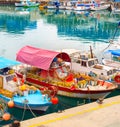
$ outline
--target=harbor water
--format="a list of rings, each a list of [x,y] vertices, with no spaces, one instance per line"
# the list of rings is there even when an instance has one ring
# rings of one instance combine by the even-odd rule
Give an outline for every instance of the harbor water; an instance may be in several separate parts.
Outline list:
[[[76,12],[68,10],[41,10],[38,8],[30,8],[26,9],[22,8],[16,8],[13,6],[0,6],[0,40],[1,38],[0,45],[0,56],[3,56],[7,58],[15,60],[16,54],[23,46],[30,45],[36,47],[53,50],[61,50],[67,48],[71,48],[78,49],[82,51],[86,51],[89,50],[89,47],[92,46],[93,51],[100,60],[101,60],[103,54],[103,50],[109,45],[109,40],[114,39],[114,43],[120,42],[120,33],[119,29],[115,34],[116,29],[118,29],[118,23],[120,19],[120,14],[116,14],[108,11],[92,12]],[[66,97],[58,96],[59,100],[59,105],[53,105],[44,113],[40,113],[36,112],[34,113],[30,111],[18,109],[17,108],[9,109],[9,111],[12,115],[12,119],[24,120],[46,114],[48,113],[61,111],[66,109],[94,101],[89,98],[85,100],[83,99],[68,98]],[[116,90],[107,97],[118,95],[120,91]],[[7,124],[10,122],[0,121],[0,126]]]

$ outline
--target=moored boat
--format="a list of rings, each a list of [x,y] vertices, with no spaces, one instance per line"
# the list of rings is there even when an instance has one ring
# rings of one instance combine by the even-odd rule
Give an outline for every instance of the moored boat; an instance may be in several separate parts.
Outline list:
[[[102,3],[97,4],[99,3],[95,3],[91,4],[90,9],[91,11],[95,11],[108,10],[109,9],[111,5],[107,3],[101,2]]]
[[[90,5],[84,4],[82,4],[76,3],[73,10],[76,11],[89,11],[90,9]]]
[[[14,103],[14,105],[15,107],[24,109],[25,108],[31,110],[33,110],[46,111],[48,108],[52,103],[50,100],[50,99],[47,95],[49,94],[42,94],[42,93],[39,89],[34,86],[32,86],[25,84],[23,78],[21,81],[18,77],[17,79],[15,72],[12,68],[12,67],[17,65],[20,64],[19,62],[7,59],[3,57],[0,57],[0,90],[0,99],[4,100],[5,102],[6,103],[7,103],[12,100]]]
[[[89,75],[93,76],[98,79],[101,78],[99,79],[111,81],[112,78],[116,75],[117,71],[115,68],[104,65],[98,62],[100,61],[98,59],[93,52],[91,47],[90,46],[90,51],[86,51],[84,52],[79,50],[73,49],[63,49],[60,51],[68,53],[70,55],[71,59],[72,63],[71,61],[72,67],[70,68],[74,71],[82,73],[83,72]]]
[[[70,69],[70,66],[65,64],[66,62],[70,63],[72,61],[71,60],[68,54],[63,52],[59,52],[48,50],[37,48],[29,46],[24,46],[26,47],[21,48],[19,52],[17,54],[16,60],[17,60],[23,63],[22,66],[23,67],[18,67],[18,71],[16,72],[17,76],[22,78],[23,76],[23,72],[26,76],[26,82],[27,82],[36,86],[40,88],[40,87],[44,87],[48,88],[50,86],[54,86],[58,90],[57,94],[70,97],[81,98],[89,98],[93,99],[104,98],[110,93],[117,88],[117,85],[116,85],[112,83],[101,80],[94,79],[86,74],[74,72]]]
[[[23,7],[27,8],[32,7],[37,7],[41,4],[40,3],[28,1],[23,1],[15,3],[15,7]]]
[[[114,77],[115,82],[118,84],[118,89],[120,89],[120,49],[114,49],[112,50],[108,50],[104,52],[104,56],[107,55],[108,55],[108,58],[102,58],[102,62],[104,65],[112,67],[116,69],[117,70],[119,71],[117,73]]]
[[[102,58],[102,63],[105,65],[116,68],[116,69],[120,70],[120,49],[115,49],[111,50],[108,50],[104,52],[104,56],[108,54],[111,56],[107,56],[110,58]]]
[[[26,3],[24,2],[18,2],[20,3],[15,3],[15,7],[22,7],[26,5]]]

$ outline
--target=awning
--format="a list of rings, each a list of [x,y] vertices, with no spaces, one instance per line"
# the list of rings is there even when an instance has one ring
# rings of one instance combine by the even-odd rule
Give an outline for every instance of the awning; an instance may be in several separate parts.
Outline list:
[[[44,70],[48,70],[49,69],[51,64],[55,58],[59,58],[63,59],[63,61],[67,62],[71,62],[71,60],[68,54],[63,52],[59,53],[61,52],[52,51],[50,50],[40,49],[42,48],[37,48],[30,46],[26,46],[22,48],[21,48],[19,52],[17,53],[16,60],[17,60],[23,63],[33,66],[37,67]]]
[[[19,64],[21,63],[13,60],[12,60],[2,57],[0,57],[0,69],[5,69],[3,68],[14,66]]]
[[[120,56],[120,49],[115,49],[117,50],[109,50],[103,53],[111,53],[113,55]]]

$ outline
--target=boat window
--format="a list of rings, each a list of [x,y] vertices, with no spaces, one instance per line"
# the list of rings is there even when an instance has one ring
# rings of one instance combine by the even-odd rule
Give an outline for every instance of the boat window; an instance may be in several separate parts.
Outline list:
[[[94,62],[94,64],[97,64],[98,63],[98,59],[97,58]]]
[[[80,58],[84,60],[88,60],[88,56],[87,58],[86,55],[80,55]]]
[[[86,67],[87,66],[86,61],[82,61],[81,64],[81,66],[85,66]]]
[[[10,75],[6,77],[6,80],[7,82],[12,80],[13,79],[15,75]]]
[[[108,76],[113,74],[112,71],[113,70],[109,70],[107,73]]]
[[[94,63],[95,65],[94,60],[90,60],[92,61],[88,61],[88,66],[90,67],[94,65]]]

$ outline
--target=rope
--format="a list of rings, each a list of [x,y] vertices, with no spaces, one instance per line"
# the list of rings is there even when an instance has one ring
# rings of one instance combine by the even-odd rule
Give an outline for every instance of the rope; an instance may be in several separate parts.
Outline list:
[[[27,104],[28,107],[34,117],[36,117],[36,116],[32,110],[31,109],[29,105]]]
[[[28,107],[33,116],[36,117],[36,116],[31,109],[28,103],[28,100],[25,99],[24,102],[24,109],[22,119],[23,121],[25,114],[25,112],[27,108]]]
[[[25,114],[26,108],[26,104],[24,102],[24,108],[23,115],[21,120],[23,121]]]

